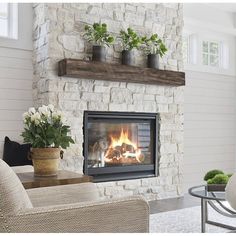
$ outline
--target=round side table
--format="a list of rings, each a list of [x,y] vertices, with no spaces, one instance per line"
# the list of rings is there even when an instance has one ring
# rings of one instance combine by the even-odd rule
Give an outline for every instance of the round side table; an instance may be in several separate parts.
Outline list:
[[[234,210],[228,208],[224,203],[226,201],[225,196],[225,192],[210,192],[206,190],[206,185],[201,185],[199,186],[195,186],[189,189],[189,194],[193,196],[201,199],[201,232],[204,233],[206,232],[206,224],[208,224],[228,229],[235,231],[236,227],[228,225],[218,222],[212,221],[208,219],[208,205],[214,209],[216,211],[224,216],[234,218],[236,218],[236,211],[232,211]]]

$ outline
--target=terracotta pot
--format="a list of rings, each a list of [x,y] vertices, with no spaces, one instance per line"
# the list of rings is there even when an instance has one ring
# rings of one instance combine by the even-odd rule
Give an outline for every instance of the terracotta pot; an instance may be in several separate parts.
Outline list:
[[[56,176],[57,174],[59,164],[59,160],[60,156],[62,159],[62,155],[63,153],[60,148],[31,148],[31,150],[29,154],[29,159],[33,159],[32,160],[34,168],[34,175],[37,176]]]

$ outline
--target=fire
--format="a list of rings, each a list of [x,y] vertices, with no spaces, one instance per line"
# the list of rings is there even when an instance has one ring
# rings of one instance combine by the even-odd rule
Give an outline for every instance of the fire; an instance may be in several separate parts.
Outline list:
[[[123,143],[129,145],[134,146],[132,147],[136,150],[137,149],[137,145],[131,141],[128,137],[128,131],[126,132],[123,131],[123,128],[121,131],[120,137],[117,139],[112,136],[109,138],[111,138],[111,142],[110,149],[111,147],[114,148],[118,146],[122,146]]]
[[[112,163],[127,163],[132,164],[139,163],[144,161],[144,156],[141,152],[141,151],[137,146],[137,144],[133,142],[129,139],[129,135],[128,131],[125,131],[122,129],[118,138],[111,135],[110,137],[111,141],[110,145],[105,155],[105,162]]]

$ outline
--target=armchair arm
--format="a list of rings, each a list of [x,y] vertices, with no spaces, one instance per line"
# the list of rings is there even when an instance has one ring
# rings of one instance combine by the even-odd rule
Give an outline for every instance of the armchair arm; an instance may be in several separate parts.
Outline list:
[[[147,202],[141,197],[127,197],[125,198],[107,201],[92,202],[62,205],[28,209],[23,213],[9,218],[8,223],[10,232],[29,232],[34,233],[41,232],[39,233],[62,232],[75,232],[79,233],[84,232],[95,233],[118,232],[116,233],[140,232],[149,232],[149,207]]]
[[[69,204],[83,202],[87,201],[87,202],[100,200],[99,199],[99,193],[97,188],[95,184],[91,182],[86,183],[61,185],[51,187],[47,187],[35,188],[26,190],[29,197],[34,207],[42,207],[56,205]]]

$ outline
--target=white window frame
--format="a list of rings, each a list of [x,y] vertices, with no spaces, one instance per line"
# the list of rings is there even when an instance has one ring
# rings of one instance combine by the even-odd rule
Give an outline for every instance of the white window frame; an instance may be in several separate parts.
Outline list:
[[[233,40],[227,37],[222,37],[216,33],[210,33],[203,31],[193,31],[190,29],[185,29],[183,33],[183,38],[188,38],[188,62],[184,61],[184,69],[188,71],[196,71],[212,73],[225,74],[234,74],[235,70],[232,63],[235,59],[234,50],[229,50],[230,48],[234,48],[232,44]],[[203,65],[203,41],[213,42],[217,42],[219,45],[219,66]]]
[[[201,65],[204,66],[216,68],[221,68],[222,66],[222,60],[223,62],[222,53],[222,42],[215,40],[203,40],[205,39],[201,40],[201,48],[200,46],[201,54]],[[210,44],[213,43],[218,44],[218,54],[214,54],[210,53]],[[218,65],[211,65],[210,60],[210,56],[213,55],[218,56]],[[203,42],[207,42],[208,44],[208,51],[207,53],[203,51]],[[203,54],[206,54],[208,57],[208,63],[207,65],[203,64]]]
[[[230,56],[229,47],[227,43],[225,41],[221,40],[206,38],[202,38],[200,42],[200,51],[201,55],[200,60],[201,66],[205,67],[206,68],[213,69],[224,70],[228,70],[229,68],[229,58]],[[219,57],[218,62],[218,66],[213,66],[209,64],[208,65],[204,65],[203,62],[203,42],[205,41],[209,42],[207,43],[213,42],[218,44],[219,45],[219,49],[218,56]],[[212,54],[207,54],[210,55]]]
[[[7,3],[8,5],[8,16],[7,20],[8,24],[8,31],[7,36],[0,35],[1,38],[18,39],[18,4],[16,3]]]
[[[183,38],[185,38],[187,41],[187,58],[186,65],[193,65],[197,64],[197,58],[198,54],[197,49],[197,35],[193,33],[184,33]]]

